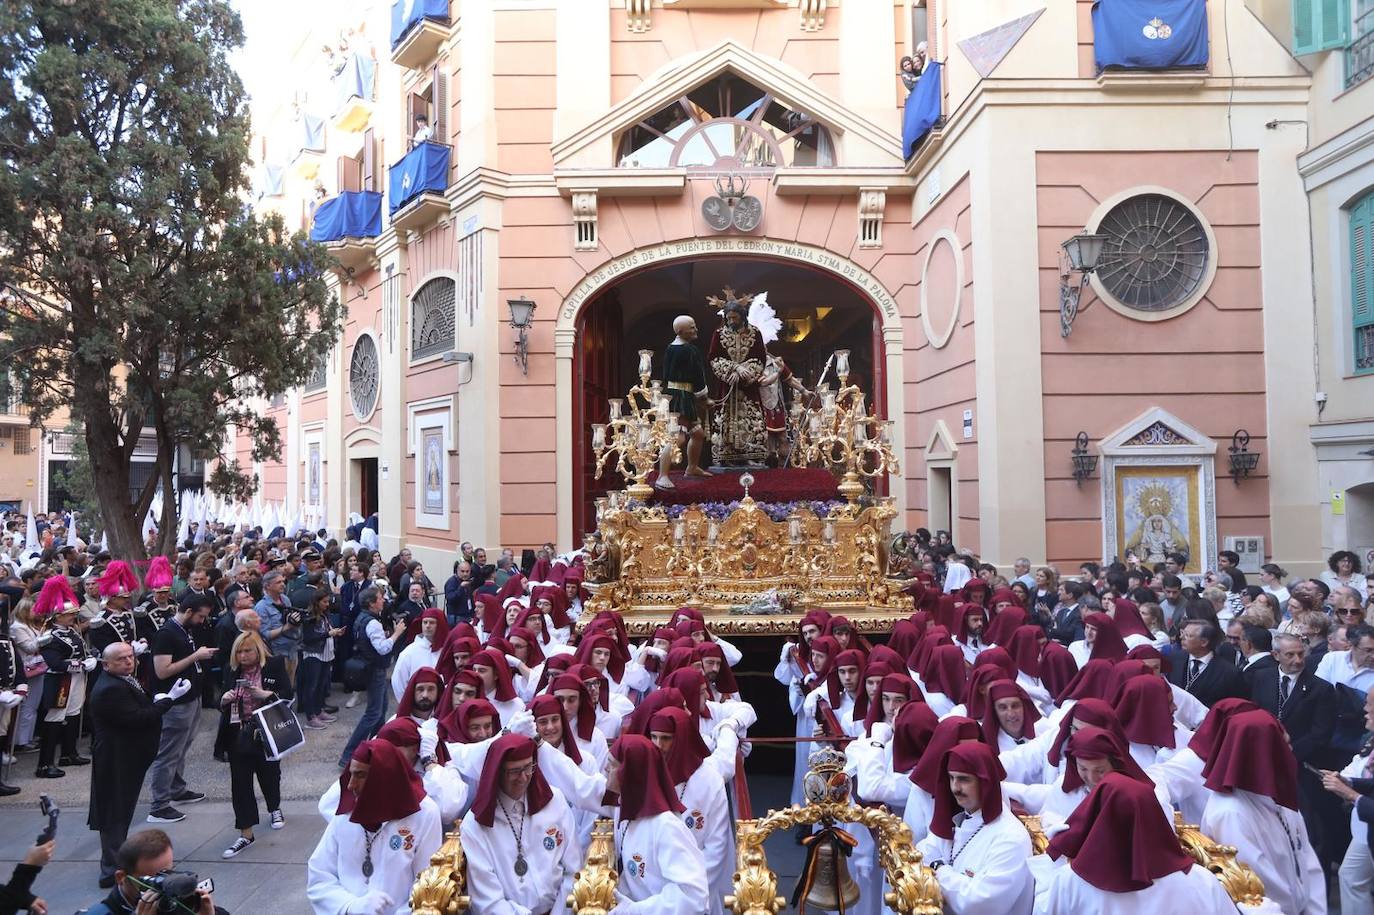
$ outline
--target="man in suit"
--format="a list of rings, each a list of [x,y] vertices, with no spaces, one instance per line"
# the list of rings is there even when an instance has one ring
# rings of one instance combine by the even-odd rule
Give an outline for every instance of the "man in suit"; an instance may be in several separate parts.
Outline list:
[[[1247,623],[1240,625],[1240,635],[1237,647],[1243,660],[1242,673],[1248,683],[1253,684],[1256,678],[1274,670],[1278,667],[1273,654],[1273,639],[1269,630],[1260,626]]]
[[[1215,653],[1220,634],[1216,626],[1204,620],[1187,620],[1182,628],[1180,644],[1186,656],[1182,663],[1175,663],[1167,676],[1170,682],[1185,689],[1208,708],[1223,698],[1249,698],[1250,691],[1240,671],[1232,664],[1220,658]]]
[[[1066,646],[1084,639],[1084,625],[1079,606],[1085,590],[1081,583],[1074,581],[1063,581],[1059,587],[1059,604],[1052,613],[1052,627],[1049,633],[1050,638]]]
[[[1275,662],[1250,678],[1252,701],[1278,718],[1288,733],[1293,751],[1299,762],[1323,769],[1339,771],[1350,759],[1332,748],[1331,744],[1336,721],[1337,705],[1333,686],[1315,675],[1306,665],[1309,647],[1300,637],[1282,633],[1275,641]],[[1349,841],[1349,817],[1344,815],[1340,799],[1324,790],[1320,779],[1304,766],[1298,773],[1300,807],[1315,851],[1325,867],[1340,862]]]
[[[101,834],[101,888],[114,886],[117,851],[126,838],[146,773],[158,753],[163,715],[173,706],[174,701],[191,690],[191,681],[178,678],[168,692],[151,698],[134,677],[135,652],[127,642],[115,641],[104,649],[102,658],[105,675],[98,678],[88,701],[93,734],[92,750],[93,762],[88,820],[88,826]]]

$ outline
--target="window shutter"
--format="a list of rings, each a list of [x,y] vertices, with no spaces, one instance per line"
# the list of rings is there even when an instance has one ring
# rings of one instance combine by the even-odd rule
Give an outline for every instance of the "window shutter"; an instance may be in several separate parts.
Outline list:
[[[340,192],[361,190],[361,166],[359,160],[351,157],[341,156],[338,160],[338,184]]]
[[[449,115],[447,76],[441,69],[441,64],[435,64],[431,70],[431,93],[433,110],[431,115],[434,137],[437,142],[446,144],[450,141],[447,128]]]
[[[373,129],[369,128],[364,133],[362,153],[362,189],[366,191],[378,191],[376,169],[375,142]]]
[[[1350,0],[1293,0],[1294,55],[1300,55],[1344,47],[1349,43],[1351,20]]]
[[[1370,192],[1351,210],[1350,223],[1351,257],[1351,310],[1356,372],[1364,372],[1374,369],[1374,192]]]

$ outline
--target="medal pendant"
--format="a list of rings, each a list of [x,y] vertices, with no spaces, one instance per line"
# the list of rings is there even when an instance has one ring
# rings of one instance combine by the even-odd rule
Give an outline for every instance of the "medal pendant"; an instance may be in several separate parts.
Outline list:
[[[374,869],[372,861],[369,855],[364,861],[362,865],[361,872],[365,878],[369,878],[372,876]]]
[[[522,877],[528,872],[528,866],[524,856],[517,856],[514,862],[513,868],[516,875]]]

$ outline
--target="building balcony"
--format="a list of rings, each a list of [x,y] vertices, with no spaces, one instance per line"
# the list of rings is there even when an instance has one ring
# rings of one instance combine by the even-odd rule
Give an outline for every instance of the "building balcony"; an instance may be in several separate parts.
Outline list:
[[[408,233],[421,231],[449,213],[449,207],[446,195],[452,148],[444,144],[428,141],[417,145],[399,161],[390,167],[388,174],[389,212],[392,224],[398,231]]]
[[[377,238],[382,232],[381,217],[382,195],[378,192],[346,191],[321,202],[314,212],[310,233],[311,240],[323,244],[350,275],[368,265],[375,259]]]
[[[391,28],[391,61],[408,69],[419,70],[431,62],[450,35],[450,23],[449,0],[397,0],[392,5]]]
[[[29,406],[16,398],[6,398],[0,395],[0,424],[20,424],[29,425],[30,410]]]
[[[292,173],[303,180],[310,181],[317,177],[323,158],[326,147],[324,119],[303,113],[297,122],[298,137],[295,146],[295,152],[290,166]]]
[[[376,62],[369,57],[354,53],[348,56],[343,68],[332,80],[336,95],[336,105],[331,124],[335,129],[347,132],[360,132],[366,128],[372,114],[375,100],[375,80]]]
[[[1350,89],[1374,76],[1374,5],[1354,19],[1353,32],[1355,36],[1344,51],[1345,65],[1345,73],[1344,84],[1346,89]]]

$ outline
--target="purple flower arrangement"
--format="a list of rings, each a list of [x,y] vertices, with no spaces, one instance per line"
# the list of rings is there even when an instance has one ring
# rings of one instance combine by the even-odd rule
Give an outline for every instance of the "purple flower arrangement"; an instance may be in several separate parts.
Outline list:
[[[826,518],[834,510],[846,504],[841,500],[807,500],[783,502],[757,502],[758,507],[774,522],[784,522],[795,512],[806,509],[819,518]],[[727,502],[720,501],[697,503],[693,505],[670,505],[665,507],[666,516],[671,520],[676,520],[684,515],[689,508],[695,508],[701,511],[707,518],[721,522],[742,505],[738,499]]]

